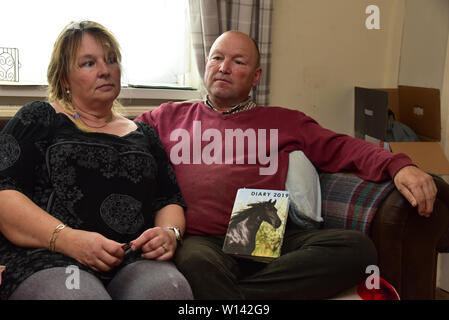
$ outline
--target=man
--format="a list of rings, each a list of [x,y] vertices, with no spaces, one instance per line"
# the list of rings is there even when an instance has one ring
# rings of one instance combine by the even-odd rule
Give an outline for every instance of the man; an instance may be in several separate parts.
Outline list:
[[[222,247],[237,189],[242,187],[265,189],[284,190],[290,151],[301,150],[320,169],[331,172],[346,170],[353,172],[362,178],[377,181],[393,178],[398,190],[418,209],[419,215],[430,216],[436,194],[436,188],[431,177],[413,165],[405,154],[394,155],[369,143],[327,130],[299,111],[276,107],[257,107],[249,98],[250,91],[258,82],[262,74],[257,46],[253,40],[243,33],[231,31],[220,36],[213,45],[206,63],[205,84],[208,94],[207,101],[196,103],[167,103],[140,116],[135,120],[149,122],[157,131],[174,166],[177,179],[187,206],[186,215],[186,235],[183,246],[179,247],[175,256],[175,263],[191,284],[196,299],[317,299],[329,297],[364,280],[366,267],[377,262],[376,251],[371,241],[360,232],[349,230],[299,230],[291,221],[287,225],[281,257],[268,264],[238,259],[222,253]],[[233,139],[240,135],[249,141],[243,150]]]

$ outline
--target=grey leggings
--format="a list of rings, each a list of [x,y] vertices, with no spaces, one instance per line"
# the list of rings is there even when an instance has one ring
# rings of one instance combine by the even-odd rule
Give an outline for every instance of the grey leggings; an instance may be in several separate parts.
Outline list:
[[[41,270],[32,275],[22,282],[9,298],[13,300],[112,300],[193,300],[191,289],[188,283],[172,262],[148,260],[142,260],[127,265],[120,270],[106,288],[98,278],[87,272],[79,269],[79,280],[71,281],[72,269],[59,267]]]

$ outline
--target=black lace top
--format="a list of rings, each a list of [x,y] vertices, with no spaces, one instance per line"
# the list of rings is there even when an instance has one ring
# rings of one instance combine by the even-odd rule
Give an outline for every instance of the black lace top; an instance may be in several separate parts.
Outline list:
[[[171,204],[184,205],[173,171],[161,142],[152,127],[143,123],[137,123],[138,129],[122,137],[103,133],[85,133],[79,130],[65,114],[57,113],[47,102],[32,102],[22,107],[0,134],[0,190],[17,190],[29,197],[34,203],[72,228],[98,232],[106,237],[119,242],[126,242],[135,239],[145,230],[154,225],[154,213],[166,205]],[[33,273],[45,268],[75,265],[87,271],[87,269],[75,260],[58,253],[43,249],[27,249],[18,247],[10,243],[0,232],[0,265],[6,265],[0,290],[0,299],[6,299],[20,283]],[[88,270],[107,282],[117,270],[108,273],[97,273],[92,270]],[[140,258],[137,253],[127,258],[123,265]],[[22,223],[33,223],[31,220]]]

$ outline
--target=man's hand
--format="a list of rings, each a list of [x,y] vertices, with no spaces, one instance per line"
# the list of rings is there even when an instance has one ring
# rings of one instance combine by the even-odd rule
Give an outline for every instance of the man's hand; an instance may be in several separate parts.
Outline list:
[[[437,189],[432,177],[415,166],[406,166],[398,171],[394,178],[394,183],[401,194],[410,202],[413,207],[417,207],[419,215],[429,217],[433,210],[434,203],[437,193]]]

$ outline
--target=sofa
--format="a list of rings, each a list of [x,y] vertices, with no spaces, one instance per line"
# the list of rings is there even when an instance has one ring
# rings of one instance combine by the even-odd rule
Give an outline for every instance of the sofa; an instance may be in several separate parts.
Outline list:
[[[351,174],[343,173],[320,173],[323,207],[324,228],[337,227],[362,230],[373,240],[378,252],[378,265],[381,277],[392,284],[403,300],[412,299],[435,299],[438,253],[449,249],[449,185],[440,178],[435,176],[434,180],[438,188],[438,192],[433,213],[429,219],[419,216],[416,209],[411,206],[395,188],[391,181],[380,184],[364,181]],[[354,208],[358,208],[358,203],[349,203],[355,199],[354,195],[342,194],[345,189],[340,185],[354,185],[366,196],[358,197],[356,201],[363,202],[361,207],[367,207],[365,218],[361,219],[355,219]],[[340,203],[341,207],[347,209],[347,216],[333,209],[338,208],[332,199],[348,199],[347,203]],[[0,131],[7,122],[9,118],[0,118]],[[375,200],[370,199],[374,189],[379,191]]]
[[[369,234],[378,248],[379,258],[379,264],[385,279],[394,285],[397,289],[402,299],[435,299],[438,252],[443,252],[449,248],[449,186],[442,178],[434,177],[438,190],[437,198],[434,207],[434,211],[430,218],[420,217],[415,210],[396,189],[386,198],[376,214]]]
[[[448,251],[449,247],[449,184],[439,177],[433,177],[438,189],[437,197],[432,215],[428,218],[420,216],[417,211],[399,192],[391,181],[376,183],[365,181],[352,174],[342,173],[320,173],[323,209],[324,228],[342,228],[358,230],[367,234],[373,241],[378,252],[378,266],[380,270],[380,277],[389,282],[397,291],[401,299],[405,300],[418,299],[435,299],[438,253]],[[340,205],[335,204],[339,201]]]

